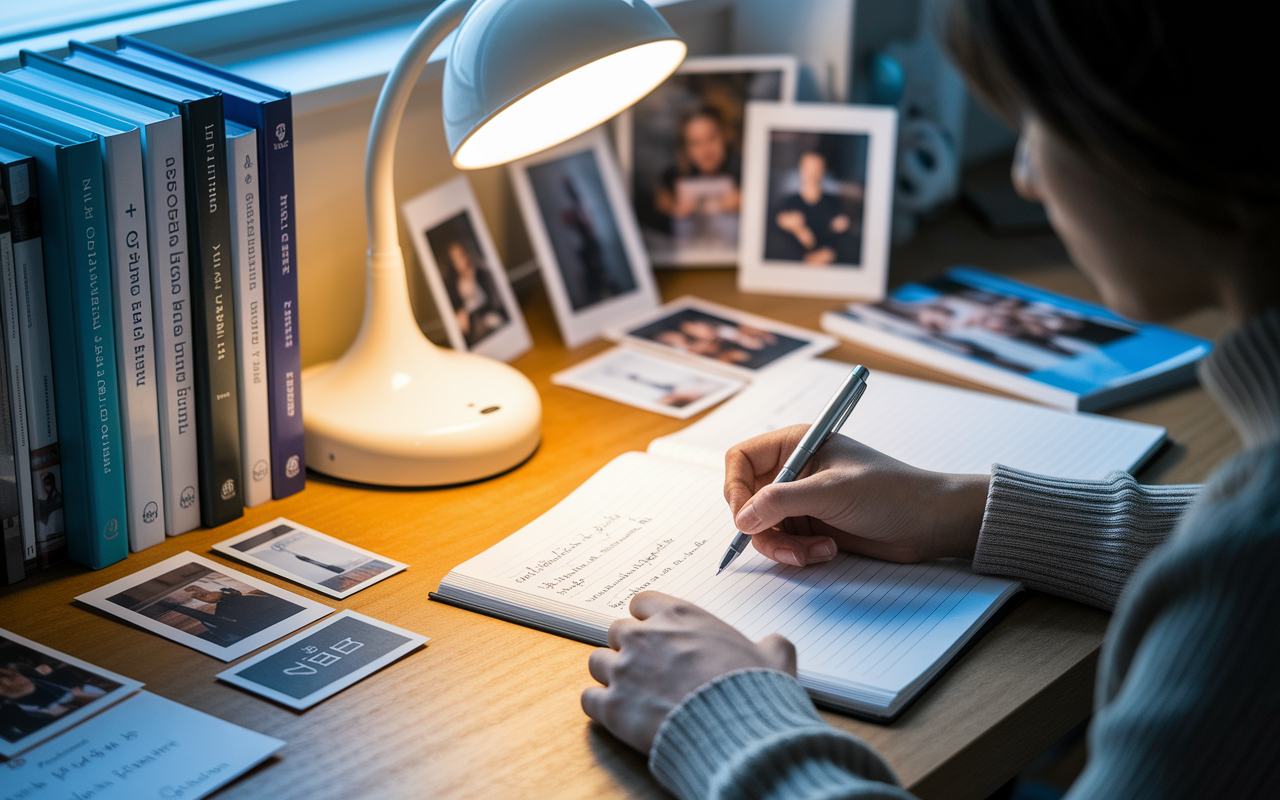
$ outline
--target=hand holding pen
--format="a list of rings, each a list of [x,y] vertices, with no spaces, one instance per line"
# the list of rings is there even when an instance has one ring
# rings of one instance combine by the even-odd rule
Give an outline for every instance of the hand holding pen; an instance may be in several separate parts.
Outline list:
[[[900,462],[846,436],[834,435],[809,459],[804,476],[784,484],[773,481],[811,426],[797,425],[756,436],[731,448],[726,455],[725,495],[737,526],[759,553],[784,565],[799,566],[830,561],[839,550],[890,561],[909,563],[947,557],[972,558],[985,510],[989,476],[931,472]]]
[[[859,364],[853,369],[821,412],[816,420],[805,433],[774,479],[773,484],[789,483],[799,475],[813,456],[845,422],[866,389],[869,371]],[[750,540],[750,535],[739,530],[721,560],[717,574],[723,571],[743,551]]]

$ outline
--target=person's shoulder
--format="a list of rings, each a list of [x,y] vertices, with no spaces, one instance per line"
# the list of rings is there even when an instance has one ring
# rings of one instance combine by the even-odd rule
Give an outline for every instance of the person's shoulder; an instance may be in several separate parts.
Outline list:
[[[1189,547],[1265,549],[1280,554],[1280,439],[1239,453],[1214,471],[1179,526],[1181,537]]]

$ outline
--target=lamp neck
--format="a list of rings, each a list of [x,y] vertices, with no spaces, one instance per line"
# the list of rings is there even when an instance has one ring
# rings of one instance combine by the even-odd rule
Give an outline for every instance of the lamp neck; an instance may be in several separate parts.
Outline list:
[[[459,23],[476,0],[444,0],[416,29],[402,55],[388,76],[381,90],[372,121],[366,159],[366,209],[370,264],[399,249],[398,230],[394,191],[394,157],[399,128],[409,97],[429,57],[446,37]]]

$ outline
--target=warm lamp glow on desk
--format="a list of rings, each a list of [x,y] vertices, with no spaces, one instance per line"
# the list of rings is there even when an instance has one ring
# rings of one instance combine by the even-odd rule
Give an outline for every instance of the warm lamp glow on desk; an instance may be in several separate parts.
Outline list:
[[[509,162],[563,142],[615,116],[664,81],[683,60],[687,48],[662,17],[642,0],[444,0],[419,27],[383,86],[373,118],[366,160],[366,212],[370,240],[364,318],[355,342],[336,363],[307,370],[303,377],[307,465],[322,473],[357,482],[404,486],[446,485],[490,477],[520,464],[532,454],[540,441],[541,405],[536,389],[524,375],[503,363],[472,354],[437,348],[420,332],[409,304],[404,258],[399,245],[393,182],[393,159],[398,130],[409,96],[429,56],[456,25],[457,32],[445,66],[442,105],[447,139],[455,166],[471,170]]]

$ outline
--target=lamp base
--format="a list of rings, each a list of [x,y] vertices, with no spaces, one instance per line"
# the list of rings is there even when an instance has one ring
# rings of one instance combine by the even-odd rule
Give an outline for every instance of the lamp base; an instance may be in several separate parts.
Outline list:
[[[304,418],[307,465],[318,472],[345,480],[388,486],[436,486],[469,482],[500,474],[526,461],[540,442],[541,404],[537,391],[526,376],[506,364],[473,354],[438,349],[422,338],[388,358],[359,359],[350,354],[335,363],[317,365],[302,372]]]

